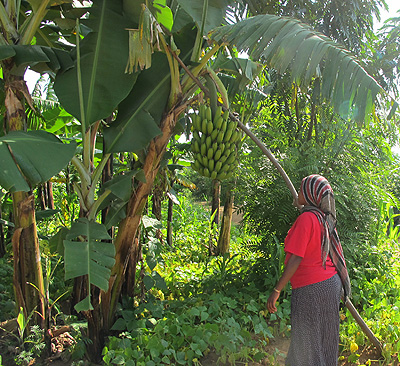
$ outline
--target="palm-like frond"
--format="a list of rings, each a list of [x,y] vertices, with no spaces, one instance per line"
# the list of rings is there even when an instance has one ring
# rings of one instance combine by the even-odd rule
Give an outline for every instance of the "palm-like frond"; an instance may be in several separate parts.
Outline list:
[[[380,85],[363,69],[352,54],[322,34],[314,30],[307,25],[293,18],[281,17],[267,14],[249,18],[238,23],[217,28],[210,34],[211,38],[218,42],[224,42],[235,45],[239,51],[247,52],[250,58],[255,61],[261,61],[281,73],[290,72],[292,79],[301,85],[308,85],[314,77],[319,77],[321,81],[320,93],[322,97],[331,102],[336,112],[345,118],[352,118],[359,122],[364,121],[367,115],[373,110],[375,98],[381,89]]]

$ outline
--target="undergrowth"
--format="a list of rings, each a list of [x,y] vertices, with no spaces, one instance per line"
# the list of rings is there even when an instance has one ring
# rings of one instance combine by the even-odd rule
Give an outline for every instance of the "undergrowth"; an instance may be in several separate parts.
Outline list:
[[[241,364],[252,361],[271,360],[265,349],[270,340],[277,336],[290,337],[290,290],[288,286],[282,295],[277,314],[269,314],[266,309],[266,300],[282,269],[282,244],[277,241],[265,244],[261,239],[251,235],[242,227],[233,227],[230,254],[218,257],[209,257],[207,247],[210,239],[216,236],[209,223],[210,212],[205,211],[203,206],[194,204],[188,199],[184,199],[177,211],[178,218],[175,222],[186,223],[182,225],[174,224],[174,247],[160,246],[160,258],[155,269],[165,281],[165,286],[153,287],[142,301],[125,299],[119,313],[119,318],[114,326],[115,335],[111,337],[103,352],[105,363],[141,366],[164,365],[201,365],[201,359],[211,351],[217,354],[219,363]],[[398,234],[395,227],[388,228],[392,218],[386,216],[386,223],[380,229],[382,234],[375,249],[370,252],[371,259],[384,261],[375,267],[373,262],[366,267],[375,268],[376,274],[372,277],[367,268],[354,268],[357,275],[353,280],[354,303],[372,331],[383,343],[383,358],[380,363],[389,365],[394,358],[399,358],[399,297],[400,279],[397,266],[399,255],[397,242]],[[369,341],[346,309],[342,313],[340,349],[347,362],[358,364],[359,350],[367,345]]]

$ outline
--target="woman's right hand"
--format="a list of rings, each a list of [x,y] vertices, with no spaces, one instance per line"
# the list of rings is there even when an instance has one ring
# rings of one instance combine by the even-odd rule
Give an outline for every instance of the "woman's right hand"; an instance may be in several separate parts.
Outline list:
[[[269,297],[267,301],[267,308],[270,313],[274,313],[277,311],[276,304],[277,301],[280,295],[280,292],[272,291],[272,292]]]

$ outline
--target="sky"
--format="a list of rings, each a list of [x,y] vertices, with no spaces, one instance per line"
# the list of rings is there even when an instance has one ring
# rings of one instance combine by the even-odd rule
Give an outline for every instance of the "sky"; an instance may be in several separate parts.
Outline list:
[[[400,11],[400,4],[399,0],[386,0],[386,2],[389,8],[389,11],[381,10],[381,16],[382,22],[381,22],[382,24],[384,20],[397,16],[400,16],[400,14],[396,15],[396,13],[399,9]],[[377,28],[379,28],[378,24],[377,23]]]

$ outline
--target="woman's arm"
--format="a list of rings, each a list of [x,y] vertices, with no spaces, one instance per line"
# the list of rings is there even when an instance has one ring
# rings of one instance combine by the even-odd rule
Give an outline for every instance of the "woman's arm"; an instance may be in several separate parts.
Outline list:
[[[267,301],[267,308],[269,312],[273,313],[277,311],[276,305],[275,305],[280,295],[281,290],[284,288],[298,268],[303,258],[292,253],[285,267],[285,269],[281,277],[276,285],[275,290],[270,295]]]

